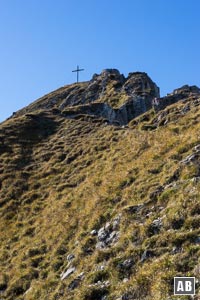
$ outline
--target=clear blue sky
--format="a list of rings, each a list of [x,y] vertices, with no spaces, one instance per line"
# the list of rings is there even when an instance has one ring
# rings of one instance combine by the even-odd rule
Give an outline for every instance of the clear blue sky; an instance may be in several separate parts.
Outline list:
[[[27,105],[36,99],[53,90],[76,80],[75,73],[70,72],[78,65],[86,70],[80,74],[80,81],[90,80],[94,73],[100,73],[103,68],[117,68],[125,75],[133,71],[145,71],[160,87],[162,96],[184,84],[196,85],[200,86],[200,56],[200,0],[194,0],[49,0],[0,0],[0,121],[2,121],[15,111]]]

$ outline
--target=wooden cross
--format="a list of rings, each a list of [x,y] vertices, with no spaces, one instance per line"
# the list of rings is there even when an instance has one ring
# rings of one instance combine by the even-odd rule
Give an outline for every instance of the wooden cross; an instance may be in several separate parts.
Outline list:
[[[77,69],[72,71],[73,72],[77,72],[77,84],[79,81],[79,73],[80,71],[84,71],[84,69],[79,69],[79,66],[77,64]]]

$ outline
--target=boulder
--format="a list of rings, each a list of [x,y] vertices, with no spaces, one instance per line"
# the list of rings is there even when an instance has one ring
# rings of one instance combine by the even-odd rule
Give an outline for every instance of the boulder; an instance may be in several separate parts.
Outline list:
[[[74,274],[75,268],[76,267],[72,267],[70,268],[65,272],[61,274],[61,280],[63,280],[70,276],[73,272]]]
[[[145,72],[131,72],[133,73],[129,73],[125,83],[123,86],[123,88],[126,92],[127,94],[131,95],[146,96],[150,96],[152,99],[156,97],[160,97],[160,91],[158,87]]]
[[[107,247],[111,245],[112,244],[116,243],[119,239],[120,234],[118,229],[119,229],[121,217],[121,214],[120,214],[114,218],[112,222],[107,222],[104,226],[99,229],[97,235],[98,241],[96,245],[97,250],[98,249],[102,249]]]
[[[72,261],[75,257],[75,255],[73,254],[69,254],[68,256],[67,254],[67,259],[68,261]]]

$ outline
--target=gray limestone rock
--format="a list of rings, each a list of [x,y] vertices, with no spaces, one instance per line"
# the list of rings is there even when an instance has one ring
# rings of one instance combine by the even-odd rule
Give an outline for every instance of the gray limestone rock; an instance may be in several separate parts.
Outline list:
[[[161,218],[160,218],[153,220],[152,225],[156,227],[161,227],[162,226],[162,222]]]
[[[179,94],[183,94],[188,93],[186,94],[195,93],[199,94],[200,93],[200,89],[196,86],[195,85],[193,86],[185,85],[181,87],[177,89],[176,89],[171,93],[175,95]]]
[[[195,151],[193,152],[200,153],[200,144],[199,144],[195,146],[193,150]]]
[[[103,271],[105,268],[105,266],[103,265],[99,265],[96,267],[96,271]]]
[[[76,267],[72,267],[70,268],[65,272],[61,274],[61,280],[63,280],[70,276],[73,272],[74,274],[75,268]]]
[[[119,231],[112,231],[106,240],[107,245],[108,244],[115,243],[119,240]]]
[[[181,253],[183,250],[184,249],[177,246],[174,246],[171,252],[173,255],[178,254],[176,253]]]
[[[96,246],[97,247],[95,248],[100,250],[106,248],[106,246],[107,246],[105,242],[97,242]]]
[[[200,176],[196,176],[198,177],[194,177],[190,180],[194,183],[197,184],[199,181],[200,183]]]
[[[99,229],[97,235],[98,241],[96,245],[97,250],[98,249],[102,249],[107,247],[115,243],[119,240],[120,232],[118,231],[120,223],[121,215],[119,215],[111,222],[107,222],[104,226]]]
[[[149,258],[153,256],[153,252],[150,250],[145,250],[142,255],[141,260],[141,262],[143,262]]]
[[[87,114],[105,118],[112,124],[119,125],[126,125],[131,120],[140,114],[145,112],[151,108],[151,102],[154,97],[159,97],[159,89],[146,73],[142,72],[138,72],[130,73],[126,79],[117,69],[104,69],[99,75],[95,73],[90,81],[63,87],[42,98],[35,102],[35,105],[31,105],[30,109],[26,112],[31,112],[38,109],[57,109],[57,112],[69,118],[75,117],[79,114]],[[113,101],[109,101],[109,98],[114,99]],[[23,110],[16,115],[23,113]],[[72,109],[73,106],[74,112]]]
[[[130,258],[128,259],[126,259],[122,264],[123,268],[124,268],[128,269],[132,267],[134,263],[132,259]]]
[[[97,230],[93,230],[89,233],[93,236],[97,235]]]
[[[99,229],[98,234],[98,240],[100,241],[104,241],[108,238],[109,234],[109,231],[104,228],[106,227],[103,227]]]
[[[97,286],[103,289],[104,288],[110,286],[110,282],[108,280],[106,281],[99,281],[93,284],[88,285],[91,287]]]
[[[119,227],[121,219],[121,215],[119,215],[113,220],[112,225],[113,230],[117,230]]]
[[[69,291],[70,290],[73,290],[79,286],[84,277],[84,272],[82,272],[73,280],[72,280],[68,286]]]
[[[181,163],[185,165],[189,164],[194,161],[198,158],[198,156],[195,152],[195,154],[191,154],[186,157],[185,159],[180,162]]]
[[[67,254],[67,259],[68,261],[72,261],[75,257],[75,255],[73,254],[69,254],[68,256]]]
[[[158,87],[157,86],[150,78],[145,72],[131,72],[133,73],[129,73],[128,77],[126,80],[126,82],[123,87],[125,91],[129,93],[130,94],[135,94],[141,96],[145,96],[147,95],[153,97],[160,97],[160,92]]]

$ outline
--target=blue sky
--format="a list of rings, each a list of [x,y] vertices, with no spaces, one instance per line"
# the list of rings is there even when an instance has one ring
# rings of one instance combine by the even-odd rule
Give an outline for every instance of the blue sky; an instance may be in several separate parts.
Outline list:
[[[196,85],[200,86],[199,72],[200,68],[200,61],[199,57],[200,49],[200,20],[199,16],[200,6],[200,0],[80,0],[0,0],[0,122],[16,111],[49,92],[59,87],[76,81],[76,75],[71,72],[78,65],[86,70],[80,74],[80,81],[90,80],[94,73],[100,73],[103,68],[117,68],[125,75],[134,71],[143,71],[148,73],[161,89],[161,94],[164,95],[185,84]]]

